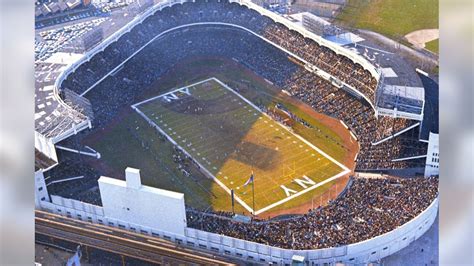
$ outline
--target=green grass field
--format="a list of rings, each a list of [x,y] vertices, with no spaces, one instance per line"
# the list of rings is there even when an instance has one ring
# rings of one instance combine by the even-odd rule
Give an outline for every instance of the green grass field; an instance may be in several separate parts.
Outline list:
[[[124,108],[123,112],[119,115],[101,131],[87,137],[84,144],[89,146],[100,152],[101,156],[99,167],[105,176],[124,178],[124,168],[131,167],[141,169],[142,184],[174,191],[184,193],[187,206],[202,209],[231,211],[231,199],[228,193],[212,179],[205,175],[195,167],[189,167],[190,176],[184,175],[178,168],[178,164],[173,161],[174,148],[171,142],[161,139],[155,128],[151,127],[147,121],[129,107]],[[276,88],[265,81],[246,68],[232,61],[219,58],[193,58],[183,61],[170,70],[166,77],[149,87],[140,98],[144,100],[187,85],[201,81],[213,76],[239,91],[241,95],[250,101],[270,108],[278,103],[283,105],[294,114],[309,123],[313,128],[305,127],[300,123],[293,124],[292,130],[314,145],[321,149],[336,160],[342,162],[352,158],[350,148],[345,145],[343,138],[349,137],[331,130],[326,124],[305,112],[298,103],[292,102]],[[328,199],[335,197],[334,188],[335,181],[331,181],[289,201],[273,208],[268,212],[264,212],[260,217],[266,217],[267,213],[274,211],[282,213],[307,212],[306,207],[299,210],[293,210],[305,204],[312,204],[313,198],[315,206]],[[234,212],[249,214],[240,204],[236,203]],[[242,179],[244,183],[248,177],[249,172]],[[256,187],[260,177],[256,175]],[[342,187],[345,182],[338,178]],[[294,211],[286,212],[289,208]]]
[[[425,44],[425,48],[428,50],[438,54],[439,52],[439,39],[435,40],[429,42]]]
[[[255,108],[248,102],[216,80],[211,79],[198,84],[153,98],[135,106],[141,114],[155,123],[168,137],[183,149],[207,171],[224,190],[234,189],[237,200],[250,212],[253,207],[252,185],[243,186],[254,171],[255,185],[255,212],[258,214],[291,200],[321,185],[323,181],[341,176],[348,169],[328,156],[308,142],[288,130]]]
[[[438,29],[439,13],[439,0],[348,0],[346,7],[340,13],[337,18],[338,23],[349,27],[365,29],[371,30],[382,34],[396,40],[400,40],[405,35],[413,31],[424,29]]]

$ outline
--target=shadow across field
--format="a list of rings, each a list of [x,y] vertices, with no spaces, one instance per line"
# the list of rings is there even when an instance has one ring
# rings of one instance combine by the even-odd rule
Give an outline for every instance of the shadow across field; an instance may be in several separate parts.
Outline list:
[[[115,177],[117,172],[122,172],[128,166],[141,169],[143,184],[185,193],[186,205],[202,209],[211,208],[215,210],[231,210],[230,196],[212,180],[208,178],[187,161],[181,161],[171,143],[163,140],[152,127],[128,106],[124,105],[121,113],[103,128],[94,130],[83,142],[99,151],[103,156],[99,163],[103,165],[101,174]],[[213,76],[228,84],[246,98],[254,103],[268,107],[272,107],[278,102],[285,104],[296,114],[302,117],[320,131],[298,126],[297,132],[344,164],[352,159],[357,150],[347,143],[349,133],[343,130],[335,132],[333,127],[342,127],[338,121],[332,122],[336,126],[328,127],[323,123],[308,115],[293,103],[282,97],[279,89],[269,83],[263,78],[230,58],[224,58],[217,54],[213,57],[207,54],[195,55],[182,58],[173,58],[169,68],[162,71],[161,77],[150,86],[137,92],[135,97],[127,100],[132,104]],[[228,147],[230,153],[237,149],[241,152],[229,158],[246,165],[253,164],[256,168],[267,170],[281,159],[277,151],[244,138],[260,116],[256,116],[254,120],[250,120],[244,125],[237,126],[233,123],[212,123],[212,119],[205,126],[209,132],[218,132],[230,141]],[[226,107],[233,111],[221,97],[213,99],[201,99],[182,106],[171,104],[166,107],[175,112],[197,115],[208,115],[219,111]],[[334,183],[329,183],[272,210],[282,210],[306,205],[303,209],[293,209],[293,212],[307,212],[307,204],[311,204],[311,199],[328,191]],[[110,79],[124,79],[135,80],[133,68],[144,60],[139,53],[136,59],[130,60],[116,76]],[[105,82],[88,93],[88,98],[101,97],[109,84]],[[163,38],[149,49],[165,49],[161,41],[165,43],[170,41]],[[275,48],[271,48],[275,56],[287,60],[287,55]],[[240,213],[247,212],[237,203],[235,211]],[[245,173],[239,181],[243,184],[250,173]],[[262,182],[256,184],[256,189],[270,185]],[[171,54],[164,54],[160,60],[169,60]],[[197,53],[201,50],[198,42],[194,42]],[[279,141],[281,137],[276,136],[267,141]],[[225,163],[216,164],[216,168],[222,168]],[[250,186],[244,192],[248,195]],[[278,76],[279,72],[269,73]],[[260,198],[272,195],[259,195]],[[341,183],[341,188],[346,183]],[[208,156],[212,154],[212,149]]]

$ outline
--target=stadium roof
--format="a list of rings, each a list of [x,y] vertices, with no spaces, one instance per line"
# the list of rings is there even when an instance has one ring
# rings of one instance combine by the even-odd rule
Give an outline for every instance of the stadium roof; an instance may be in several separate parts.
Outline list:
[[[424,99],[424,94],[425,92],[423,87],[411,87],[392,85],[385,85],[383,89],[383,93],[386,94],[400,97],[405,98],[419,100],[423,101]]]
[[[47,138],[35,130],[35,170],[42,169],[47,169],[55,165],[58,161],[54,145],[51,140]]]
[[[377,107],[382,108],[393,110],[396,110],[417,115],[421,115],[423,112],[425,97],[425,92],[423,87],[412,87],[392,85],[384,85],[377,93]]]
[[[346,32],[346,33],[339,34],[325,37],[325,39],[332,42],[342,46],[345,45],[361,42],[365,40],[366,39],[364,39],[358,35],[354,34],[350,32]]]
[[[297,21],[301,25],[302,20],[303,22],[303,16],[306,16],[322,24],[323,25],[331,25],[331,23],[330,23],[324,19],[309,12],[300,12],[302,13],[298,13],[289,15],[289,16]]]

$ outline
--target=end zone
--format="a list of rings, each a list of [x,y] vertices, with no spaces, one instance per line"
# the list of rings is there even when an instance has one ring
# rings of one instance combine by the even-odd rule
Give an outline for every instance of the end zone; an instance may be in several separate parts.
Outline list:
[[[166,137],[172,144],[177,146],[183,152],[197,163],[204,174],[211,178],[230,195],[231,191],[228,186],[218,178],[204,165],[206,161],[202,162],[200,158],[196,158],[196,155],[193,156],[186,148],[180,145],[164,130],[152,119],[141,110],[140,106],[146,103],[149,103],[155,100],[161,100],[166,103],[170,103],[182,97],[191,96],[190,88],[207,82],[214,81],[254,109],[262,116],[270,120],[279,126],[283,131],[299,140],[318,153],[331,162],[339,167],[342,171],[334,175],[319,182],[315,182],[305,175],[303,175],[303,179],[295,177],[292,181],[300,186],[303,189],[299,191],[285,187],[282,183],[280,187],[285,191],[286,197],[279,199],[264,207],[254,211],[248,204],[237,195],[234,195],[235,200],[248,211],[257,215],[269,210],[330,182],[351,172],[346,166],[342,164],[314,145],[292,131],[282,124],[274,120],[269,116],[263,112],[251,102],[238,93],[216,78],[213,77],[208,79],[204,80],[167,92],[132,105],[131,107],[153,127]],[[266,180],[259,180],[262,182]]]

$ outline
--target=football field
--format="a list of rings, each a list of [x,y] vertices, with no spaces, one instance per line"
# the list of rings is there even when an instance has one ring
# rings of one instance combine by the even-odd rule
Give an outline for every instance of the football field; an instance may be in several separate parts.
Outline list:
[[[211,78],[206,80],[153,97],[132,106],[146,121],[190,157],[201,170],[228,193],[233,190],[236,201],[249,211],[257,215],[297,197],[348,173],[349,169],[301,137],[291,132],[288,128],[261,112],[259,108],[232,89],[215,78]],[[252,173],[254,182],[247,182]]]

